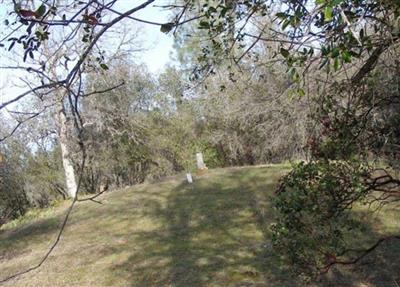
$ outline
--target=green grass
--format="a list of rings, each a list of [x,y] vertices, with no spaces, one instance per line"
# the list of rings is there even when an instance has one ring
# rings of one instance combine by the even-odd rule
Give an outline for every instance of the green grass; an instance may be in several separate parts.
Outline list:
[[[101,197],[102,205],[90,202],[79,203],[73,213],[60,243],[48,260],[41,268],[10,282],[5,286],[167,286],[186,287],[209,286],[305,286],[288,276],[288,271],[271,248],[269,227],[276,215],[270,205],[270,199],[279,177],[288,170],[288,164],[253,168],[238,168],[210,170],[207,174],[196,178],[193,185],[186,184],[182,176],[173,177],[157,183],[145,184],[107,194]],[[0,278],[36,264],[53,241],[69,202],[65,202],[49,211],[38,213],[37,219],[23,220],[0,230]],[[397,286],[400,281],[400,244],[394,242],[383,246],[379,250],[354,267],[335,269],[314,285],[318,286]],[[356,213],[365,220],[365,240],[359,244],[367,244],[370,237],[374,238],[385,232],[395,233],[400,230],[398,214],[395,209],[383,211],[377,216],[368,219],[364,214],[364,210],[360,209]]]

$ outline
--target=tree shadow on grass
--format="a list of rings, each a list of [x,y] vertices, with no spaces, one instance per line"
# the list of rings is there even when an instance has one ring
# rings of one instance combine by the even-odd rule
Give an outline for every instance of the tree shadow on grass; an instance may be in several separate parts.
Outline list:
[[[285,266],[277,255],[273,252],[270,242],[271,236],[269,228],[275,217],[269,200],[276,185],[276,177],[266,181],[265,174],[252,173],[249,177],[234,171],[231,175],[213,179],[205,178],[197,180],[194,185],[183,183],[170,192],[164,204],[147,203],[152,209],[147,210],[147,215],[160,223],[159,227],[151,231],[142,232],[135,235],[135,251],[124,263],[115,265],[113,270],[133,286],[174,286],[178,287],[219,286],[355,286],[361,282],[368,282],[369,286],[394,286],[395,274],[399,274],[399,257],[389,253],[399,251],[400,245],[394,242],[385,246],[373,255],[369,256],[358,265],[347,269],[336,268],[326,276],[321,277],[318,283],[308,285],[291,278]],[[371,227],[366,226],[365,234],[369,236],[377,236]],[[373,262],[378,265],[374,267],[367,263]],[[265,172],[264,168],[259,172]]]
[[[246,170],[212,172],[212,176],[205,176],[195,179],[193,186],[186,183],[169,183],[147,186],[133,192],[115,194],[108,202],[100,206],[82,205],[76,210],[68,226],[69,230],[64,240],[80,244],[76,250],[62,256],[63,262],[73,262],[80,256],[80,266],[90,266],[100,262],[98,272],[104,272],[104,281],[99,285],[116,286],[174,286],[178,287],[219,286],[266,286],[270,287],[323,286],[349,286],[388,287],[400,282],[400,242],[393,241],[385,244],[352,268],[337,268],[314,284],[305,284],[291,278],[287,269],[277,254],[273,252],[271,244],[270,224],[274,221],[276,215],[271,205],[271,197],[281,173],[279,169],[269,167]],[[48,238],[48,234],[58,229],[59,219],[51,218],[23,227],[12,234],[7,234],[6,241],[12,244],[23,244],[25,240]],[[365,221],[363,233],[366,239],[379,237],[376,227],[384,224],[377,219],[373,221],[364,215],[360,215]],[[20,249],[6,247],[0,242],[0,254],[3,249]]]
[[[271,250],[269,228],[273,218],[268,196],[275,187],[276,177],[265,183],[265,173],[262,180],[258,175],[241,178],[243,172],[234,172],[228,176],[199,179],[192,185],[182,183],[171,192],[163,206],[158,204],[147,204],[156,208],[147,211],[147,215],[160,222],[160,227],[154,230],[137,234],[135,242],[140,244],[126,262],[114,266],[113,270],[131,282],[131,286],[174,286],[178,287],[191,286],[297,286],[289,279],[278,258]]]
[[[0,236],[0,258],[7,258],[12,255],[12,257],[22,254],[26,252],[25,248],[33,242],[40,242],[47,239],[48,235],[57,231],[60,225],[60,221],[59,218],[55,218],[51,217],[53,218],[48,218],[39,220],[33,223],[26,224],[20,227],[10,230],[5,230]]]
[[[396,287],[400,285],[400,240],[393,239],[384,242],[357,263],[346,267],[338,266],[325,275],[321,277],[319,281],[321,286],[355,286],[382,287]],[[349,234],[347,241],[352,248],[357,249],[366,249],[370,247],[380,239],[392,233],[379,231],[385,224],[377,215],[366,210],[354,211],[354,215],[356,219],[360,220],[360,227]],[[354,254],[349,258],[355,258],[362,253],[359,252]],[[400,230],[396,230],[395,233],[399,234]]]

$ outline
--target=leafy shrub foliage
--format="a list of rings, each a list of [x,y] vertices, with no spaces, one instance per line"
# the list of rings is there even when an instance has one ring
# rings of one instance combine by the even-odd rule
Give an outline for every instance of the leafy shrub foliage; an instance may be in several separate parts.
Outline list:
[[[24,179],[17,176],[20,174],[20,170],[18,166],[18,162],[16,158],[12,158],[7,152],[10,149],[1,149],[0,154],[0,226],[8,221],[24,214],[28,206],[28,201],[25,193],[24,186]]]
[[[323,271],[336,256],[341,255],[346,251],[347,246],[343,234],[350,229],[354,228],[354,222],[350,215],[350,207],[356,202],[366,197],[368,190],[363,179],[367,176],[370,171],[369,167],[359,162],[333,161],[312,161],[308,163],[302,162],[295,166],[291,172],[283,178],[274,200],[274,205],[280,215],[277,223],[272,226],[274,247],[278,250],[293,267],[293,271],[298,275],[313,276]]]

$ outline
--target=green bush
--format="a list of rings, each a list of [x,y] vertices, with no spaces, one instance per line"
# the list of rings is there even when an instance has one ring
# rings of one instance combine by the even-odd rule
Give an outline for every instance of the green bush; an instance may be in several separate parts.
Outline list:
[[[292,268],[293,272],[306,278],[310,278],[321,272],[334,258],[343,254],[347,247],[344,238],[344,232],[355,227],[356,223],[351,217],[349,212],[355,202],[359,202],[366,197],[368,190],[364,185],[363,179],[369,172],[369,167],[358,162],[334,161],[314,161],[307,163],[302,162],[296,165],[290,173],[283,178],[273,202],[280,215],[276,224],[272,226],[274,246]]]

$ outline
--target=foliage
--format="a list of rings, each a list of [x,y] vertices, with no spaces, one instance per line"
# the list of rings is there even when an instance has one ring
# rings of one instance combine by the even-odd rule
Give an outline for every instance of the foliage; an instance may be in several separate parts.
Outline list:
[[[223,58],[229,57],[237,65],[247,53],[251,59],[250,51],[260,41],[278,44],[274,51],[275,55],[279,54],[287,64],[287,71],[300,85],[301,71],[304,66],[308,66],[317,61],[319,62],[319,68],[326,67],[328,71],[337,71],[347,64],[364,56],[367,52],[371,52],[371,61],[378,56],[399,39],[399,27],[398,18],[400,14],[400,7],[398,1],[337,1],[321,0],[315,1],[303,0],[301,1],[230,1],[222,4],[217,1],[206,1],[200,8],[204,15],[199,24],[198,28],[208,32],[209,38],[208,47],[203,47],[203,55],[199,58],[202,65],[201,70],[211,71]],[[354,75],[353,79],[359,81],[365,74],[369,72],[371,67],[367,67],[359,74]],[[252,19],[256,24],[252,25]]]
[[[73,120],[80,146],[87,146],[88,163],[84,171],[83,184],[88,192],[95,192],[110,182],[116,186],[134,183],[193,168],[193,154],[200,150],[206,153],[206,161],[215,166],[252,164],[306,157],[303,147],[307,135],[311,161],[299,164],[284,180],[275,202],[280,215],[274,228],[276,248],[289,260],[296,272],[306,276],[313,276],[323,269],[344,261],[337,260],[347,249],[342,233],[352,225],[348,215],[354,203],[370,199],[372,192],[381,192],[375,200],[384,205],[398,201],[400,182],[397,173],[399,154],[399,68],[398,57],[400,1],[307,0],[291,1],[182,1],[164,6],[173,12],[170,23],[160,23],[139,20],[132,15],[154,2],[149,0],[120,14],[112,9],[117,0],[104,5],[98,1],[58,2],[37,1],[37,8],[25,1],[16,2],[5,23],[9,32],[0,42],[3,47],[6,40],[8,51],[22,51],[23,62],[34,62],[37,54],[40,59],[34,66],[23,69],[41,78],[41,84],[1,105],[0,111],[29,94],[43,101],[66,103],[70,110],[68,116]],[[188,75],[171,70],[157,80],[139,67],[132,67],[128,63],[108,61],[100,38],[123,21],[128,19],[159,26],[162,33],[177,32],[182,24],[191,22],[195,25],[181,30],[201,39],[179,37],[176,43],[182,68],[194,68],[193,79],[202,80],[204,89],[187,89],[184,77]],[[58,166],[46,153],[30,151],[32,155],[14,159],[19,163],[16,168],[27,172],[26,180],[39,169],[47,172],[40,180],[59,181]],[[78,51],[75,59],[56,53],[51,57],[53,62],[65,61],[62,68],[48,71],[49,58],[43,61],[44,44],[56,40],[58,35],[63,35],[55,50],[62,53],[60,49],[74,38],[80,40],[72,51]],[[38,113],[30,111],[17,113],[15,130]],[[368,161],[382,160],[392,169],[370,170]],[[24,187],[8,174],[3,177],[24,194]],[[280,97],[289,95],[291,91],[301,97],[296,103]],[[210,75],[222,76],[216,80],[206,79]],[[73,62],[73,68],[68,67],[68,61]],[[117,80],[124,77],[123,85]],[[77,166],[77,150],[74,157]]]
[[[290,277],[287,267],[270,244],[272,234],[268,227],[277,214],[270,201],[280,177],[290,171],[290,165],[270,165],[266,167],[227,168],[210,170],[206,176],[194,177],[194,184],[190,185],[184,182],[184,176],[174,176],[160,182],[142,184],[99,196],[102,205],[85,202],[77,206],[72,217],[61,248],[53,254],[51,264],[46,265],[46,272],[30,273],[4,286],[17,287],[27,286],[60,287],[75,285],[82,286],[146,286],[150,287],[167,286],[244,286],[299,287],[351,286],[365,284],[376,286],[385,286],[400,280],[399,267],[400,260],[398,253],[400,242],[394,242],[377,251],[377,255],[367,260],[372,264],[361,264],[350,269],[342,268],[314,283],[305,283]],[[14,222],[4,230],[0,230],[0,266],[3,277],[25,267],[26,260],[37,261],[40,257],[40,251],[48,248],[48,240],[56,235],[58,223],[69,203],[65,202],[62,206],[43,210],[38,218],[22,219],[13,229]],[[357,247],[368,244],[371,237],[377,236],[375,229],[387,232],[400,230],[400,224],[397,214],[390,208],[383,208],[373,221],[364,221],[363,230],[354,242]],[[365,217],[367,210],[363,209],[360,216]],[[97,269],[103,272],[93,272],[93,263]]]
[[[24,175],[25,179],[25,187],[27,196],[31,206],[38,207],[46,207],[54,200],[57,198],[67,199],[67,195],[64,186],[64,179],[61,161],[60,160],[60,151],[58,147],[53,148],[55,149],[45,150],[39,150],[35,153],[27,156]]]
[[[298,158],[302,158],[306,155],[304,148],[308,125],[307,110],[303,107],[308,103],[306,98],[292,100],[288,96],[288,79],[278,64],[273,67],[262,67],[255,73],[246,70],[241,73],[243,78],[232,81],[226,73],[221,72],[219,78],[212,80],[206,81],[207,89],[201,93],[204,94],[202,108],[210,141],[218,151],[225,165],[243,165],[262,164],[268,162],[278,162]]]
[[[343,236],[356,226],[350,215],[351,207],[356,203],[366,198],[369,190],[364,181],[370,171],[369,167],[360,162],[330,161],[312,161],[307,163],[302,162],[296,165],[288,175],[284,176],[274,198],[274,205],[279,213],[278,222],[272,226],[274,247],[282,254],[288,263],[294,267],[292,271],[298,275],[307,276],[317,276],[334,260],[345,253],[349,247]]]
[[[28,206],[28,202],[24,188],[24,181],[21,177],[21,170],[20,159],[18,158],[18,154],[12,153],[13,149],[19,148],[14,145],[7,146],[9,147],[2,146],[0,152],[0,226],[8,221],[24,214]]]
[[[370,72],[357,84],[345,80],[333,82],[316,97],[313,116],[317,127],[310,136],[308,143],[312,160],[295,166],[292,172],[284,178],[275,198],[275,206],[281,214],[273,227],[275,246],[292,266],[294,272],[308,278],[327,272],[333,266],[339,264],[353,264],[391,237],[384,236],[369,248],[361,249],[349,256],[349,250],[358,250],[344,239],[344,234],[355,226],[349,215],[355,205],[364,204],[381,206],[396,203],[399,199],[399,190],[400,184],[396,162],[399,156],[396,146],[399,140],[397,123],[399,98],[398,81],[399,73],[397,61],[391,57],[399,52],[394,48],[382,56],[374,71]],[[378,159],[379,165],[371,164]],[[370,209],[371,214],[377,209]]]

